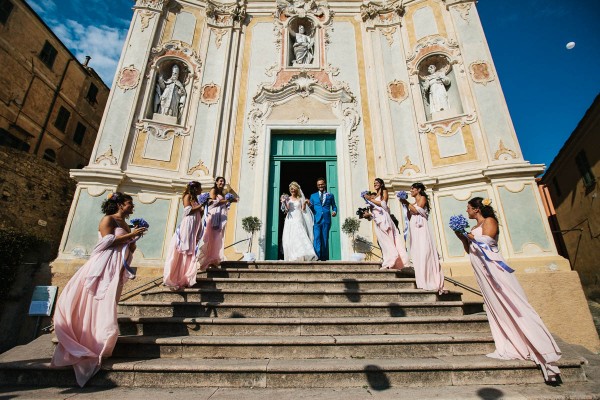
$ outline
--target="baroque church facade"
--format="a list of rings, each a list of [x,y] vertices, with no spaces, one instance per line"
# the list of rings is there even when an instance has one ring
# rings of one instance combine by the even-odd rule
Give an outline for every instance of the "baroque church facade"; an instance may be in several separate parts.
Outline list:
[[[188,182],[197,179],[207,192],[217,176],[223,176],[240,201],[231,207],[225,238],[228,259],[239,260],[247,245],[241,224],[243,217],[256,216],[264,223],[253,244],[259,259],[276,260],[281,257],[279,247],[281,225],[278,200],[291,180],[299,181],[307,195],[315,191],[315,180],[322,175],[338,202],[338,213],[331,230],[331,259],[349,260],[353,250],[350,238],[340,231],[341,223],[365,203],[359,196],[379,176],[390,190],[392,211],[399,218],[402,212],[393,192],[408,189],[413,182],[424,182],[432,202],[431,222],[445,275],[476,287],[467,254],[448,226],[449,216],[465,212],[466,201],[475,196],[491,198],[501,225],[499,241],[503,254],[527,283],[551,289],[560,275],[561,289],[553,296],[570,301],[580,282],[567,261],[557,254],[535,180],[544,166],[530,164],[523,157],[473,0],[320,1],[256,0],[232,2],[205,0],[138,0],[89,166],[71,173],[79,184],[53,269],[67,273],[82,264],[95,246],[100,205],[108,193],[118,190],[134,195],[135,217],[144,217],[152,227],[138,244],[134,265],[160,274],[169,240],[182,216],[181,193]],[[540,311],[553,331],[570,330],[559,325],[569,318]],[[376,243],[370,222],[362,220],[359,236]]]

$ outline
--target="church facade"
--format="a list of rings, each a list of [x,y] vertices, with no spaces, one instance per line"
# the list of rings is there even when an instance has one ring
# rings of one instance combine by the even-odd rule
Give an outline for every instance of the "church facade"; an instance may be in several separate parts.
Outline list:
[[[500,247],[525,286],[534,285],[532,302],[537,309],[545,301],[540,288],[553,291],[553,298],[575,304],[582,289],[568,262],[557,254],[534,178],[544,167],[530,164],[523,158],[475,5],[471,0],[423,0],[318,2],[300,0],[219,2],[208,0],[138,0],[90,164],[71,173],[79,184],[53,269],[67,273],[83,263],[94,247],[100,206],[108,193],[118,190],[134,195],[135,217],[144,217],[152,227],[139,243],[134,262],[139,270],[160,272],[169,241],[182,215],[180,195],[188,181],[198,180],[207,192],[218,175],[226,178],[230,190],[241,199],[230,210],[225,239],[228,259],[240,259],[247,246],[241,219],[256,216],[264,223],[252,246],[260,259],[279,260],[281,220],[278,201],[292,179],[299,182],[307,195],[315,191],[317,177],[325,177],[339,207],[331,232],[331,259],[348,260],[353,252],[351,240],[339,230],[342,222],[364,204],[359,193],[371,187],[374,177],[383,178],[390,193],[408,189],[413,182],[424,182],[432,202],[431,222],[445,275],[476,287],[467,255],[447,224],[451,215],[465,213],[466,201],[475,196],[490,198],[500,220]],[[572,326],[561,326],[569,319],[543,306],[540,312],[552,331],[569,332]],[[579,324],[586,326],[573,341],[594,347],[598,341],[589,338],[589,313],[580,315]],[[370,223],[362,220],[359,236],[376,244]],[[402,220],[399,203],[392,195],[392,212]]]

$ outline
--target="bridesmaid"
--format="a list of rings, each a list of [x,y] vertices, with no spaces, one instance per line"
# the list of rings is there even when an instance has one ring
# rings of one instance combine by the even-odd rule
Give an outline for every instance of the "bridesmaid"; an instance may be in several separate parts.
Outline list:
[[[413,262],[417,288],[428,290],[434,290],[441,294],[445,292],[444,287],[444,278],[435,244],[429,227],[428,220],[430,209],[429,199],[425,187],[422,183],[418,182],[411,185],[410,194],[415,200],[414,204],[409,203],[407,199],[400,199],[401,203],[407,207],[408,212],[410,235],[410,252]]]
[[[128,266],[136,247],[134,242],[147,230],[141,227],[130,229],[126,220],[133,212],[134,206],[131,196],[119,192],[109,195],[100,208],[105,215],[101,220],[99,226],[99,240],[89,259],[67,283],[58,300],[54,317],[55,334],[59,340],[51,362],[52,366],[60,367],[73,365],[78,385],[83,387],[92,376],[99,371],[103,358],[110,357],[116,343],[119,332],[117,322],[117,302],[120,296],[123,283],[128,279],[134,277]]]
[[[366,194],[362,197],[371,205],[371,215],[375,223],[375,233],[382,251],[383,260],[381,269],[401,269],[407,265],[408,261],[408,256],[406,250],[405,241],[394,224],[387,205],[388,199],[388,192],[382,179],[376,178],[374,181],[375,194]]]
[[[196,282],[196,276],[197,272],[195,263],[196,259],[196,247],[201,234],[203,209],[203,206],[198,203],[197,196],[201,194],[201,185],[198,181],[193,181],[188,183],[184,191],[182,199],[184,208],[182,221],[173,236],[170,243],[164,269],[163,284],[170,287],[175,290],[184,287],[192,287]]]
[[[529,303],[523,290],[510,267],[505,262],[497,247],[498,222],[490,200],[476,197],[468,201],[467,212],[470,219],[475,219],[477,224],[466,236],[462,233],[455,232],[468,253],[478,283],[481,289],[489,318],[490,325],[496,348],[494,352],[487,355],[488,357],[507,360],[512,359],[531,360],[540,366],[547,383],[560,383],[560,369],[554,364],[561,356],[561,351],[539,316]]]
[[[201,241],[199,258],[200,270],[205,271],[210,265],[217,266],[225,260],[224,251],[224,238],[225,228],[229,207],[231,202],[237,202],[237,198],[232,195],[228,200],[229,195],[224,195],[224,189],[226,182],[223,177],[217,177],[214,185],[209,194],[210,197],[206,211],[206,217],[205,226]]]

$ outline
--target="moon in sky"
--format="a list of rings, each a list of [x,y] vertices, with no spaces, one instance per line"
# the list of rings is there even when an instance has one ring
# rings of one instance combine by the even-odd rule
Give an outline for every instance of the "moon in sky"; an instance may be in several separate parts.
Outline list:
[[[566,44],[566,48],[569,50],[573,49],[575,46],[575,42],[569,42]]]

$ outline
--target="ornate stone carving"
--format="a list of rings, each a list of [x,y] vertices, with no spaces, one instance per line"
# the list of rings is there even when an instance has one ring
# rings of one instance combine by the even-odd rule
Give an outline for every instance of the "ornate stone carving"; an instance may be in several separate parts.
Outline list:
[[[121,69],[118,76],[117,81],[117,86],[125,91],[135,88],[138,84],[140,79],[140,72],[133,64],[129,66]]]
[[[446,136],[450,136],[454,134],[460,128],[466,125],[469,125],[477,121],[477,116],[475,112],[471,114],[465,115],[459,118],[454,118],[434,123],[435,124],[429,123],[419,124],[418,129],[419,133],[433,133],[437,135]]]
[[[169,1],[170,0],[137,0],[135,5],[134,8],[144,8],[156,11],[162,11],[164,7]]]
[[[209,19],[209,23],[210,23],[216,26],[226,27],[230,27],[236,24],[238,25],[244,22],[246,18],[246,0],[240,0],[230,3],[219,3],[208,0],[206,7],[206,14]]]
[[[389,46],[392,46],[394,41],[394,35],[396,31],[396,27],[387,27],[383,28],[383,26],[380,30],[387,40]]]
[[[227,30],[223,29],[218,29],[213,27],[211,30],[215,36],[215,43],[217,48],[221,48],[219,47],[221,46],[223,37],[227,34]]]
[[[401,166],[400,170],[399,171],[400,174],[405,174],[407,171],[406,175],[411,176],[409,175],[413,175],[408,171],[413,171],[418,174],[420,172],[420,168],[416,165],[412,163],[409,156],[405,156],[405,164]]]
[[[271,77],[275,76],[278,71],[280,70],[279,64],[277,61],[270,66],[265,69],[265,75]]]
[[[515,159],[517,158],[517,154],[512,150],[506,148],[502,140],[500,140],[498,149],[495,153],[494,155],[494,159],[497,160],[508,161],[509,159],[508,157]]]
[[[210,105],[218,103],[220,96],[220,87],[214,83],[209,83],[211,84],[204,85],[201,90],[201,101],[205,104]]]
[[[153,19],[156,14],[156,12],[148,10],[143,10],[138,14],[140,14],[141,32],[144,32],[145,29],[148,28],[150,20]]]
[[[403,101],[408,97],[408,93],[407,86],[403,81],[395,80],[388,84],[388,96],[390,100],[395,101],[399,103]]]
[[[395,14],[398,18],[403,16],[405,12],[405,8],[402,3],[402,0],[396,0],[390,2],[384,1],[382,2],[370,1],[366,4],[362,4],[360,8],[361,17],[363,21],[372,20],[378,17],[389,21]],[[385,16],[390,15],[392,16]]]
[[[340,72],[338,67],[335,67],[331,64],[327,64],[324,69],[324,71],[333,77],[339,75],[339,71]]]
[[[459,45],[456,41],[439,36],[433,36],[431,37],[427,37],[419,41],[412,52],[408,54],[406,59],[410,74],[415,75],[419,73],[417,66],[421,60],[430,55],[437,54],[443,54],[447,56],[451,64],[458,64],[460,55]]]
[[[277,9],[275,12],[276,19],[280,20],[284,20],[290,17],[296,16],[300,18],[304,18],[310,14],[314,16],[323,23],[328,23],[333,13],[329,8],[329,5],[325,2],[318,4],[316,0],[277,0]]]
[[[154,122],[144,121],[138,121],[135,125],[136,130],[138,134],[143,132],[151,135],[158,139],[163,140],[168,139],[173,136],[188,136],[190,133],[190,129],[180,128],[174,127],[171,125],[166,125]]]
[[[490,69],[491,69],[489,65],[486,61],[481,60],[477,60],[469,65],[469,71],[471,75],[472,80],[476,83],[485,85],[489,82],[493,81],[495,79]]]
[[[471,8],[471,3],[462,3],[455,6],[454,5],[454,9],[457,10],[462,19],[466,21],[467,22],[469,22],[469,15]]]
[[[263,120],[264,116],[268,114],[268,110],[270,109],[270,103],[266,102],[265,104],[261,105],[254,104],[252,109],[249,113],[247,119],[247,123],[250,129],[251,133],[249,139],[248,156],[250,165],[254,166],[256,158],[258,154],[258,144],[260,136],[261,131],[263,126]]]
[[[175,40],[177,41],[170,41],[156,47],[152,48],[151,52],[154,56],[152,66],[154,66],[156,62],[157,58],[166,55],[176,56],[182,58],[190,60],[196,64],[198,70],[202,67],[203,63],[200,57],[197,52],[192,49],[189,45],[183,42]]]
[[[202,172],[204,176],[209,176],[209,169],[205,166],[203,161],[199,160],[197,164],[189,169],[187,173],[188,175],[192,175],[193,174],[197,171],[201,171]]]
[[[309,121],[310,120],[308,116],[305,115],[305,113],[303,113],[297,118],[297,122],[303,125],[307,124]]]
[[[95,164],[110,165],[116,165],[117,163],[117,159],[113,155],[113,151],[111,146],[109,144],[109,148],[102,154],[96,158],[94,162]],[[107,161],[105,162],[103,164],[103,161]]]
[[[343,123],[346,130],[347,137],[348,143],[348,148],[351,162],[354,166],[358,161],[358,157],[359,153],[358,148],[359,138],[355,131],[356,131],[361,121],[361,117],[355,107],[348,107],[343,110]]]

